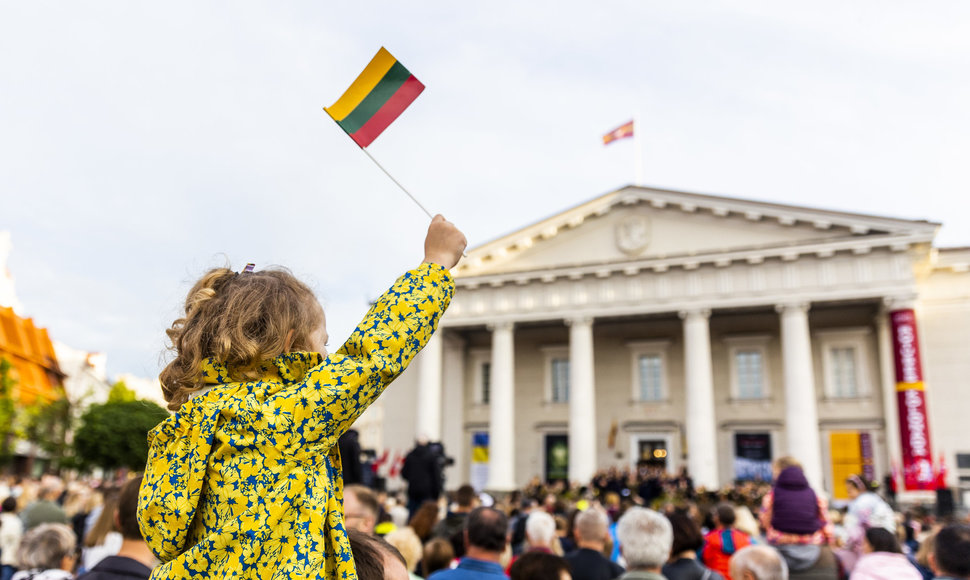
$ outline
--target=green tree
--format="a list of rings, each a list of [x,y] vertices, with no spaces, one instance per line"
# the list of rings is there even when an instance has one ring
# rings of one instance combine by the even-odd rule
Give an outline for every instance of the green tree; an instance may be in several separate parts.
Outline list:
[[[5,358],[0,358],[0,465],[5,465],[9,463],[12,457],[12,446],[15,436],[15,407],[13,399],[13,389],[16,383],[12,375],[12,364]]]
[[[74,450],[78,466],[82,468],[100,467],[108,470],[124,467],[134,470],[142,470],[146,464],[148,452],[147,432],[170,415],[168,411],[153,402],[136,400],[109,400],[108,402],[91,406],[80,418],[79,425],[74,435]]]
[[[132,402],[137,400],[136,393],[132,390],[122,381],[118,381],[112,385],[109,392],[107,402],[111,403],[122,402]]]
[[[68,435],[73,429],[74,418],[71,402],[63,393],[59,398],[52,401],[39,400],[23,408],[22,424],[16,436],[32,442],[50,458],[50,467],[57,471],[64,467],[70,466],[71,462],[67,456],[69,449],[67,442]]]

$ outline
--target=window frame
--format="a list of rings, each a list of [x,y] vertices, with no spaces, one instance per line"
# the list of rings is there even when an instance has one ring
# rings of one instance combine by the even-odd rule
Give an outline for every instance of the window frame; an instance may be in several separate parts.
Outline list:
[[[636,403],[649,404],[668,403],[670,396],[669,368],[667,351],[670,345],[670,340],[653,340],[649,341],[633,341],[626,344],[630,352],[631,384],[631,400]],[[660,380],[660,396],[656,399],[642,399],[642,386],[640,382],[640,369],[639,362],[641,356],[656,356],[660,358],[661,367]]]
[[[869,338],[873,332],[868,327],[831,330],[824,330],[816,332],[816,339],[821,350],[821,367],[823,378],[824,397],[828,400],[852,400],[868,398],[872,395],[874,390],[870,380],[871,376],[869,366]],[[855,352],[855,367],[856,393],[850,396],[844,396],[837,393],[833,373],[835,369],[833,350],[840,348],[852,348]]]
[[[486,406],[490,405],[490,399],[486,401],[484,395],[483,372],[483,368],[485,364],[491,365],[492,360],[490,348],[475,348],[469,350],[473,375],[472,386],[473,384],[473,400],[475,405]]]
[[[768,345],[775,338],[770,335],[741,335],[724,337],[723,341],[727,344],[728,363],[730,382],[731,402],[765,402],[771,399],[773,391],[771,379],[771,368]],[[761,383],[762,391],[760,397],[742,397],[739,378],[738,354],[749,351],[759,352],[761,360]]]
[[[547,404],[556,405],[565,405],[569,404],[570,386],[567,382],[567,398],[563,401],[558,401],[553,399],[553,360],[565,360],[569,366],[568,372],[566,373],[567,381],[571,381],[570,374],[571,370],[570,351],[568,345],[542,346],[543,360],[544,391],[543,402]]]

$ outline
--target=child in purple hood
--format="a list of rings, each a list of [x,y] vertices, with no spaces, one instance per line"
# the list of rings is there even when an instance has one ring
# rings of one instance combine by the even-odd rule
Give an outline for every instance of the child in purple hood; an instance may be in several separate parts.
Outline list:
[[[811,489],[798,461],[790,457],[783,457],[776,460],[774,467],[775,479],[772,489],[763,500],[760,520],[767,540],[770,544],[796,544],[825,545],[833,543],[834,531],[828,519],[828,510],[826,498],[818,495]]]

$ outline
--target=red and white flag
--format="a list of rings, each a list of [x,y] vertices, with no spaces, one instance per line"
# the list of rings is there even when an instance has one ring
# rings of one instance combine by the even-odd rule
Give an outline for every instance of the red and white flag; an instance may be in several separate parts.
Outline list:
[[[616,140],[631,137],[634,135],[634,121],[632,120],[618,127],[603,136],[603,144],[606,145]]]

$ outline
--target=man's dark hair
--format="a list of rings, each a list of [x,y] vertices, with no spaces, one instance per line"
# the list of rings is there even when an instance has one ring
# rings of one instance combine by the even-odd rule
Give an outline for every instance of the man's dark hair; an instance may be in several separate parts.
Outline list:
[[[17,499],[13,497],[8,497],[2,501],[2,505],[0,505],[0,509],[4,513],[15,513],[17,506]]]
[[[681,512],[675,512],[668,515],[667,517],[671,524],[673,532],[673,541],[671,549],[671,555],[677,555],[685,551],[695,551],[699,549],[703,546],[704,540],[702,532],[699,526],[693,518]]]
[[[535,551],[531,551],[523,554],[516,559],[509,571],[510,580],[560,580],[562,571],[565,571],[572,575],[569,563],[562,557],[553,554]]]
[[[871,547],[873,552],[902,553],[900,544],[895,534],[883,528],[876,527],[867,529],[865,533],[866,540]]]
[[[506,546],[508,521],[504,513],[491,507],[478,507],[470,512],[465,522],[465,529],[468,535],[468,545],[494,552],[503,552]]]
[[[138,476],[129,480],[122,488],[118,497],[117,510],[117,514],[119,526],[119,530],[124,538],[136,540],[144,540],[138,524],[137,518],[138,496],[143,477]]]
[[[396,558],[406,567],[406,561],[398,550],[381,538],[349,528],[347,532],[357,573],[358,580],[384,580],[385,574],[385,556],[389,554]]]
[[[736,522],[736,514],[732,505],[727,503],[720,503],[715,509],[715,516],[720,525],[726,527],[724,528],[731,527]]]
[[[471,507],[475,497],[475,490],[471,485],[465,484],[458,488],[455,496],[458,506],[468,508],[466,507]]]
[[[939,573],[946,576],[953,576],[961,578],[970,578],[970,526],[963,524],[953,524],[943,528],[936,534],[934,554]]]

